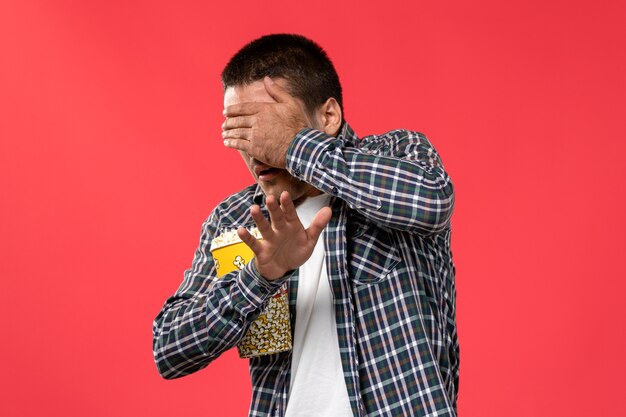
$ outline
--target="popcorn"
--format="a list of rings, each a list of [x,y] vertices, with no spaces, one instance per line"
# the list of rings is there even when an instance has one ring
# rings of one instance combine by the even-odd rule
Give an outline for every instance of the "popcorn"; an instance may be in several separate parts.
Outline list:
[[[212,240],[210,248],[210,251],[226,246],[236,243],[242,242],[237,233],[237,229],[231,229],[223,232]],[[257,227],[252,228],[248,230],[251,235],[260,240],[262,237]]]
[[[250,326],[244,337],[237,346],[241,358],[248,358],[290,350],[292,346],[290,316],[287,284],[285,283],[280,289],[269,301],[264,309]],[[235,228],[221,233],[212,240],[210,249],[214,259],[216,275],[218,279],[231,272],[243,269],[247,263],[254,257],[254,253],[239,237]],[[247,230],[257,239],[262,239],[261,233],[255,227]]]

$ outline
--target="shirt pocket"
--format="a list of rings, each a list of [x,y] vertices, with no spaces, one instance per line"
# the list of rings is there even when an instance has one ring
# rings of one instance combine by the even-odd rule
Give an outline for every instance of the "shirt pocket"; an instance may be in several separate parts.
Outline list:
[[[355,218],[349,223],[347,232],[348,256],[348,267],[352,281],[357,285],[368,285],[382,283],[400,262],[399,252],[392,233],[362,218]]]

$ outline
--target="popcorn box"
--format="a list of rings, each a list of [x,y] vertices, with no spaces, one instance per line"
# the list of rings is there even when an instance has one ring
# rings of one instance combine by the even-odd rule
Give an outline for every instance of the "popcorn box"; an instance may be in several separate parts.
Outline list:
[[[237,346],[241,358],[249,358],[257,356],[291,350],[292,346],[290,318],[287,288],[285,283],[277,293],[272,297],[264,310],[251,325],[244,337]],[[222,233],[213,240],[210,249],[215,262],[218,278],[230,272],[242,269],[254,256],[252,250],[243,242],[238,237],[235,230]],[[258,239],[261,239],[260,232],[255,228],[249,232]]]

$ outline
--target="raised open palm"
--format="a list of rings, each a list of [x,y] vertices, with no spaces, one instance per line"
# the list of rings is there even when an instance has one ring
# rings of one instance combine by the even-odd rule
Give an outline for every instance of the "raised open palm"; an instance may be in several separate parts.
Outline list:
[[[301,223],[290,195],[287,191],[283,191],[280,197],[280,206],[273,195],[267,196],[266,203],[271,220],[264,217],[259,206],[255,205],[251,207],[250,212],[263,238],[262,240],[258,240],[242,227],[238,228],[238,235],[251,249],[255,254],[254,262],[259,273],[268,280],[274,280],[283,276],[288,272],[298,268],[308,260],[324,227],[328,224],[332,215],[331,207],[324,207],[320,209],[307,229]]]

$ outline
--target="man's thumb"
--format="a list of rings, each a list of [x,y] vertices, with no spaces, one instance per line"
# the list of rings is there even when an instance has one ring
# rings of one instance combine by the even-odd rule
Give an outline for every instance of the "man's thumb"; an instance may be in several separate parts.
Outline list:
[[[271,78],[267,75],[264,79],[264,84],[267,92],[276,102],[283,103],[289,100],[291,97],[287,90],[277,83]]]
[[[313,240],[317,241],[323,230],[328,224],[330,222],[332,215],[332,209],[327,206],[319,210],[312,221],[308,229],[309,235]]]

